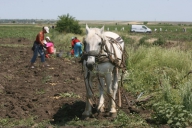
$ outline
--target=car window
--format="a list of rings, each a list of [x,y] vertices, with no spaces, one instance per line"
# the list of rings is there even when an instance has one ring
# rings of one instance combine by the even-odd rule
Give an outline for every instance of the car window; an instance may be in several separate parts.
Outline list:
[[[142,28],[147,29],[145,26],[142,26]]]

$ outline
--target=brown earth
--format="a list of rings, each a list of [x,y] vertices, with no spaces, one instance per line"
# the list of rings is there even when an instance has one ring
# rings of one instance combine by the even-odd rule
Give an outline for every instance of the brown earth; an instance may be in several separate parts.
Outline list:
[[[85,88],[81,65],[78,61],[78,59],[70,58],[65,57],[65,53],[62,57],[53,57],[46,61],[51,65],[42,69],[40,59],[38,57],[35,65],[35,69],[30,69],[29,66],[30,60],[33,54],[31,48],[32,42],[24,38],[19,39],[0,39],[1,44],[7,44],[0,46],[0,97],[0,118],[21,119],[25,119],[31,116],[35,117],[34,119],[36,123],[42,122],[44,120],[49,120],[53,124],[58,124],[64,121],[70,121],[76,117],[81,119],[81,115],[84,110],[85,106]],[[128,114],[131,112],[139,112],[129,109],[125,97],[122,97],[122,110]],[[104,119],[111,121],[111,119],[106,111],[106,113],[97,115],[95,113],[95,118],[103,120]],[[150,115],[149,111],[140,108],[139,113],[144,118],[148,120]],[[135,101],[136,97],[131,95],[124,91],[124,94],[127,96],[131,109],[132,107],[131,101]],[[98,92],[97,87],[93,87],[96,94]],[[73,97],[69,96],[73,95]],[[118,98],[116,101],[118,102]],[[94,113],[96,112],[94,109]]]

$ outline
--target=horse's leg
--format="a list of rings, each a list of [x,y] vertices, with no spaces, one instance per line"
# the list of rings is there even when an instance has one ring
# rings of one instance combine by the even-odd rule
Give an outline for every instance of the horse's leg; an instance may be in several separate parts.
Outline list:
[[[91,92],[92,85],[92,81],[90,77],[90,74],[87,78],[87,73],[85,73],[85,78],[87,79],[85,79],[86,93],[86,106],[84,112],[82,113],[83,117],[88,117],[92,115],[92,104],[91,99],[93,95],[92,90]]]
[[[112,106],[114,106],[114,108],[116,108],[116,103],[114,101],[116,98],[116,94],[118,89],[118,68],[115,67],[114,69],[113,76],[113,82],[112,86],[113,92],[113,98],[114,100],[113,99]],[[117,109],[115,109],[115,110],[116,110]]]
[[[112,87],[113,91],[113,98],[116,99],[116,95],[118,88],[118,68],[114,68],[113,77],[113,83]],[[114,102],[114,104],[115,104],[115,103]]]
[[[111,82],[112,87],[111,85],[112,93],[110,93],[112,97],[111,99],[110,97],[110,113],[114,114],[115,115],[117,111],[116,110],[116,102],[115,104],[116,95],[118,87],[118,68],[114,68],[112,78],[113,76],[112,84]]]
[[[104,79],[99,77],[99,82],[100,80],[99,84],[100,96],[99,100],[99,104],[97,110],[101,112],[104,112],[104,89],[103,91],[104,87]]]
[[[111,82],[116,80],[113,78],[112,77],[112,73],[108,73],[106,76],[107,91],[109,96],[109,112],[112,113],[116,113],[116,106],[114,100],[115,100],[114,97],[115,99],[114,95],[114,91],[113,82]]]

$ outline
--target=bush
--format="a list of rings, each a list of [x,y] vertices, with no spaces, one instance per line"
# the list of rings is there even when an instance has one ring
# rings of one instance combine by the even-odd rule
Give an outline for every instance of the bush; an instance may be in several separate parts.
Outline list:
[[[192,84],[191,86],[191,81],[190,81],[186,83],[182,86],[180,87],[182,88],[181,95],[183,104],[182,102],[182,104],[185,108],[187,110],[191,112],[192,112],[192,95],[191,90]]]
[[[153,45],[157,45],[161,46],[161,45],[165,44],[165,40],[161,39],[163,38],[157,38],[159,39],[155,41],[154,40]]]
[[[79,26],[79,21],[75,20],[76,19],[68,14],[66,15],[59,16],[58,15],[59,19],[56,24],[56,30],[61,33],[61,32],[70,33],[81,34],[82,32],[80,24]]]
[[[149,23],[146,21],[142,23],[145,25],[147,25]]]
[[[154,107],[154,112],[155,112],[153,116],[153,119],[159,124],[168,124],[172,127],[183,127],[190,126],[192,123],[192,114],[188,111],[184,110],[184,106],[180,105],[175,105],[167,103],[156,103],[155,105],[154,103],[153,109]]]
[[[134,44],[135,42],[135,40],[129,37],[127,37],[123,35],[121,36],[125,43],[125,45],[128,44]]]
[[[139,45],[146,45],[149,44],[145,41],[149,38],[147,37],[142,37],[139,41]]]

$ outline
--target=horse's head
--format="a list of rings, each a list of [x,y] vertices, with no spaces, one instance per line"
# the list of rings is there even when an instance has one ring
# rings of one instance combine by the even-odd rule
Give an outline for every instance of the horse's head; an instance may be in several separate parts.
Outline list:
[[[87,24],[86,26],[86,30],[85,45],[85,51],[87,56],[86,65],[89,70],[93,70],[93,69],[95,62],[95,57],[97,57],[100,53],[102,48],[103,42],[104,38],[103,40],[104,26],[100,29],[98,28],[89,28]]]

